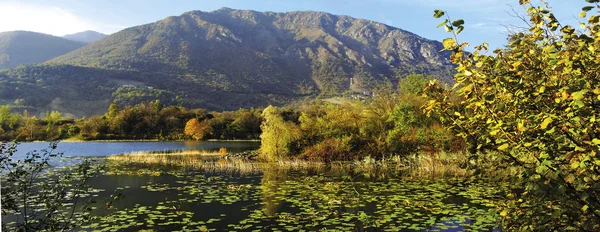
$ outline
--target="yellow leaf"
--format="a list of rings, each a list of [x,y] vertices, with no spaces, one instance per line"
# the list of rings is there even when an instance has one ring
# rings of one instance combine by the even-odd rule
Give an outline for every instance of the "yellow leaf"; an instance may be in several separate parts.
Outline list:
[[[600,145],[600,139],[594,138],[592,141],[593,144],[596,145]]]
[[[576,92],[575,92],[570,95],[573,97],[573,100],[582,100],[585,96],[585,94],[589,91],[585,90],[580,91]]]
[[[545,86],[541,86],[538,91],[538,93],[544,93],[545,89]]]
[[[522,131],[525,131],[524,123],[523,122],[519,122],[518,125],[518,129],[517,127],[518,131],[524,132]]]
[[[542,122],[540,126],[541,126],[541,129],[546,129],[551,122],[552,124],[553,119],[550,117],[547,118]]]
[[[589,205],[584,205],[581,210],[585,212],[587,211],[589,207],[587,206]]]
[[[579,163],[575,161],[576,162],[572,162],[570,166],[571,166],[572,169],[577,169],[579,167]]]
[[[563,91],[561,95],[563,96],[561,96],[562,100],[567,100],[568,99],[570,95],[565,91]]]
[[[443,43],[444,48],[448,50],[452,48],[456,45],[456,43],[455,39],[451,38],[446,38],[448,39],[444,39],[442,43]]]
[[[505,150],[510,146],[506,143],[498,147],[498,150],[503,151],[501,150]]]
[[[489,133],[492,137],[493,136],[498,135],[496,134],[500,131],[498,130],[494,130]]]
[[[505,217],[509,214],[508,213],[507,211],[502,211],[500,214],[500,216]]]

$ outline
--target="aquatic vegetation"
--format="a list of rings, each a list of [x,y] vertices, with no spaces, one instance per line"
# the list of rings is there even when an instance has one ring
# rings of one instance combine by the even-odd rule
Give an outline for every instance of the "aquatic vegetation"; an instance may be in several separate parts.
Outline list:
[[[463,230],[488,230],[496,227],[498,213],[494,209],[498,196],[502,196],[508,188],[508,184],[479,182],[453,178],[441,180],[409,180],[397,175],[388,175],[385,179],[369,177],[360,172],[342,172],[329,168],[323,168],[319,170],[269,168],[265,165],[260,166],[260,172],[251,174],[211,171],[180,166],[143,166],[127,165],[117,162],[108,162],[109,170],[105,175],[112,180],[128,180],[133,186],[122,186],[126,194],[134,196],[125,204],[116,204],[94,223],[80,229],[105,231],[118,230],[180,230],[184,231],[247,230],[291,231],[298,230],[397,230],[413,231],[458,229]]]

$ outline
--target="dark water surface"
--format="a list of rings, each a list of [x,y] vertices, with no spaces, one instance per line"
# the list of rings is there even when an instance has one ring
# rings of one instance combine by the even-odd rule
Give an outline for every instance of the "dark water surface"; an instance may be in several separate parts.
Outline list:
[[[97,214],[105,217],[97,223],[80,229],[85,230],[105,230],[136,231],[140,230],[173,231],[329,231],[495,231],[496,214],[493,210],[495,199],[504,185],[496,183],[473,182],[454,179],[438,180],[405,180],[401,177],[390,175],[383,177],[371,174],[328,171],[291,171],[265,166],[260,173],[248,174],[196,170],[175,167],[147,166],[109,164],[108,172],[92,181],[92,187],[104,190],[97,197],[101,199],[119,188],[125,196],[123,200],[113,203],[110,208],[102,207]]]
[[[91,187],[99,191],[92,196],[98,201],[95,213],[100,219],[92,224],[76,229],[83,231],[316,231],[495,231],[497,215],[494,209],[495,200],[508,188],[507,184],[454,179],[434,180],[411,180],[392,173],[341,171],[327,169],[316,171],[291,171],[268,165],[262,165],[260,171],[247,173],[229,170],[211,171],[171,166],[139,165],[124,164],[106,160],[107,169],[99,176],[90,181]],[[58,151],[65,152],[65,156],[101,156],[138,151],[192,149],[217,149],[224,146],[231,151],[240,151],[257,148],[258,143],[233,142],[204,142],[194,143],[172,142],[128,142],[122,143],[95,142],[91,143],[60,143]],[[106,199],[117,190],[122,192],[125,198],[106,206]],[[26,143],[19,146],[21,150],[43,149],[48,143]]]

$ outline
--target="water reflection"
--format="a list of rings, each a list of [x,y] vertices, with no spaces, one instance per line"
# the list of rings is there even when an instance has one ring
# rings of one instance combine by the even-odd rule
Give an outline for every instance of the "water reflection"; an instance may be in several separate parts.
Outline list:
[[[265,215],[270,217],[275,216],[278,211],[281,207],[281,201],[278,197],[280,184],[287,179],[287,173],[286,171],[276,167],[274,164],[270,164],[262,170],[263,174],[261,180],[261,184],[260,188],[262,191],[262,198],[263,208]]]

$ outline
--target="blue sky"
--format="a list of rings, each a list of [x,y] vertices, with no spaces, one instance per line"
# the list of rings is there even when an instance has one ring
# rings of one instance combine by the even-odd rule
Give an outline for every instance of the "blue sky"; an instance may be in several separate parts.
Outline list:
[[[524,25],[520,21],[506,13],[511,10],[511,6],[519,12],[525,12],[518,4],[518,0],[256,0],[88,0],[0,0],[0,31],[23,30],[42,32],[59,36],[86,30],[94,30],[108,34],[129,27],[154,22],[170,16],[193,10],[212,11],[222,7],[280,12],[303,10],[321,11],[377,21],[413,32],[426,38],[441,40],[449,35],[442,30],[435,27],[440,20],[432,18],[433,9],[445,9],[454,18],[463,18],[466,22],[466,29],[459,39],[471,43],[472,45],[487,41],[493,47],[499,47],[505,44],[506,32],[505,25]],[[565,24],[577,25],[578,21],[576,17],[585,1],[581,0],[548,0],[558,18]]]

